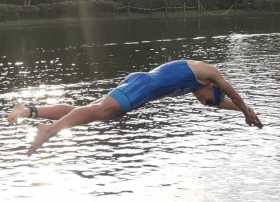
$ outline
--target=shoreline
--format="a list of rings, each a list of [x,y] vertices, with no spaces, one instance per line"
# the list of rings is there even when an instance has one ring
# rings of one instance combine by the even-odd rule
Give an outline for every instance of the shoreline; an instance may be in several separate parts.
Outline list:
[[[188,11],[187,13],[179,12],[170,12],[166,15],[161,12],[157,12],[149,14],[143,14],[131,13],[130,15],[124,14],[111,14],[100,16],[82,17],[69,17],[49,18],[29,19],[11,20],[0,22],[0,29],[9,28],[16,28],[21,29],[27,27],[41,26],[56,25],[76,25],[80,23],[112,20],[129,20],[152,19],[160,19],[185,18],[189,19],[196,18],[221,16],[222,17],[254,17],[272,15],[270,16],[276,15],[280,15],[280,12],[265,11],[249,10],[233,10],[227,9],[229,10],[214,10],[201,12],[195,11]]]

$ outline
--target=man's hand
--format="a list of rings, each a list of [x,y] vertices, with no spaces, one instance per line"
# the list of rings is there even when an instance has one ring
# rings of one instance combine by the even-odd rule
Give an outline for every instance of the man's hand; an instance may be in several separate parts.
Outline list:
[[[263,126],[263,125],[253,110],[253,108],[252,110],[249,106],[248,108],[248,114],[244,115],[246,116],[246,123],[250,126],[255,126],[261,129]]]

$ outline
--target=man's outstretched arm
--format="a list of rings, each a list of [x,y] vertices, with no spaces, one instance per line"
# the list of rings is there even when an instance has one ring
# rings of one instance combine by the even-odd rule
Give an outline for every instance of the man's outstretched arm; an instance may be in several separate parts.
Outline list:
[[[219,88],[225,92],[227,96],[231,99],[233,105],[230,107],[234,107],[234,105],[241,111],[242,111],[246,118],[246,123],[251,126],[254,125],[258,127],[258,128],[262,128],[264,126],[263,125],[255,113],[251,108],[247,106],[241,97],[238,93],[224,78],[215,67],[213,67],[208,69],[209,77],[208,79],[215,83]],[[227,103],[227,107],[228,106],[231,104]]]
[[[241,111],[230,99],[224,98],[226,99],[222,100],[218,107],[221,109],[231,110],[240,111]]]

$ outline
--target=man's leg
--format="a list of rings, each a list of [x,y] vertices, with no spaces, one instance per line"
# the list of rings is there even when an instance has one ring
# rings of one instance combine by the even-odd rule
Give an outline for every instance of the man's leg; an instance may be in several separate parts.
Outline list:
[[[51,106],[37,107],[37,117],[40,118],[44,118],[48,119],[55,120],[59,119],[64,116],[71,111],[76,108],[75,106],[67,105],[55,105]],[[8,121],[11,123],[16,123],[18,118],[22,117],[23,118],[30,117],[30,113],[31,113],[29,108],[22,104],[17,104],[14,109],[9,115],[8,113]]]
[[[99,121],[108,120],[121,113],[121,109],[118,103],[114,99],[108,96],[98,103],[93,104],[81,107],[77,107],[72,110],[64,116],[59,119],[52,124],[48,125],[42,124],[38,126],[38,131],[34,141],[28,151],[29,157],[33,153],[44,143],[51,137],[63,129],[73,127],[78,125],[85,124],[95,121]]]

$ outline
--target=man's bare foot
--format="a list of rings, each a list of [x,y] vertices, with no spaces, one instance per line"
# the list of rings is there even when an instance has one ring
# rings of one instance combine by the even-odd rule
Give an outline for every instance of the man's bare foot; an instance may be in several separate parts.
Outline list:
[[[8,114],[8,118],[7,119],[10,124],[16,123],[18,118],[23,117],[28,117],[30,112],[29,113],[29,109],[24,106],[25,105],[18,103],[20,104],[16,104],[12,112]]]
[[[28,150],[27,155],[30,156],[39,148],[46,142],[47,142],[49,138],[53,135],[50,131],[51,125],[41,124],[39,124],[38,127],[37,135],[35,136],[34,140],[31,145],[29,149]]]

